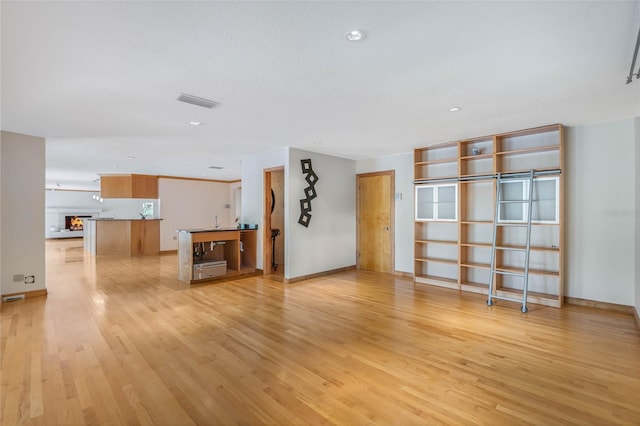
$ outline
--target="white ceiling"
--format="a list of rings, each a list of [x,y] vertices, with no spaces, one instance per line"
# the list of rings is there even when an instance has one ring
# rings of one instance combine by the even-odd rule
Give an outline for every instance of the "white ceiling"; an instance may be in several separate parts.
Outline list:
[[[625,85],[640,24],[640,1],[420,2],[53,2],[1,1],[2,92],[1,105],[2,130],[47,137],[47,186],[60,182],[65,188],[96,188],[92,180],[102,173],[139,173],[222,179],[240,178],[242,157],[288,146],[355,159],[401,153],[433,143],[560,122],[571,126],[640,115],[640,79]],[[175,97],[184,92],[221,102],[218,108],[206,109],[178,102]],[[354,28],[362,28],[368,36],[360,43],[346,42],[344,34]],[[447,112],[452,105],[463,108],[459,113]],[[188,124],[192,119],[204,123],[197,128]],[[225,170],[209,170],[208,166],[225,166]]]

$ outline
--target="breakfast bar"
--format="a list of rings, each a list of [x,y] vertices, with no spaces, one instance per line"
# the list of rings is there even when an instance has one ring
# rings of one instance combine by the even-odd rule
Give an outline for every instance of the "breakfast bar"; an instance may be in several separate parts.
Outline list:
[[[84,250],[96,255],[148,256],[153,255],[158,255],[160,250],[160,219],[121,219],[99,218],[87,218],[85,222]]]
[[[256,230],[239,229],[235,228],[200,228],[196,229],[181,229],[175,230],[178,234],[178,280],[190,284],[256,273]]]

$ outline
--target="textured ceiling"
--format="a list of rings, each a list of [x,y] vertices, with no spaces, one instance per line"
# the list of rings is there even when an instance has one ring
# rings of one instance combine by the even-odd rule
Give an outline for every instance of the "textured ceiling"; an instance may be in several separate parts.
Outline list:
[[[242,157],[288,146],[354,159],[401,153],[433,143],[560,122],[567,126],[640,116],[640,79],[625,86],[640,22],[640,2],[540,2],[165,2],[1,2],[2,91],[1,108],[2,130],[47,137],[47,183],[70,188],[96,188],[91,182],[99,173],[140,173],[221,179],[239,179]],[[180,93],[195,94],[221,103],[215,109],[205,109],[175,101]],[[360,44],[347,42],[343,34],[354,28],[362,28],[368,35]],[[459,113],[447,112],[452,105],[463,108]],[[204,123],[199,127],[188,125],[193,119]],[[207,166],[224,166],[223,170],[211,170]]]

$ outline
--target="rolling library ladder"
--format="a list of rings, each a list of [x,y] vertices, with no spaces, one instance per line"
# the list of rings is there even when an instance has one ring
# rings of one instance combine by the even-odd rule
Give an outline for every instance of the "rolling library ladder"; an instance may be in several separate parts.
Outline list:
[[[516,175],[505,176],[500,173],[497,174],[497,182],[496,205],[494,212],[493,231],[493,240],[492,244],[490,277],[487,303],[489,306],[493,305],[493,299],[500,299],[520,303],[522,303],[522,313],[528,312],[527,303],[529,271],[531,227],[532,222],[531,219],[533,200],[534,170],[531,170],[527,175],[527,197],[524,199],[517,199],[513,200],[504,198],[502,192],[503,185],[511,179],[519,179],[521,175],[515,174]],[[511,297],[497,295],[495,291],[496,275],[504,275],[522,278],[523,282],[522,289],[522,299],[515,299]],[[526,227],[525,240],[524,247],[519,247],[501,246],[497,244],[497,240],[498,228],[501,226],[515,226]],[[496,267],[496,250],[519,252],[524,253],[524,263],[522,272],[516,272]],[[499,219],[501,216],[500,211],[502,206],[507,204],[520,204],[526,206],[527,212],[527,220],[525,224],[519,223],[501,223]]]
[[[560,124],[430,146],[415,150],[414,174],[415,194],[415,245],[414,282],[485,294],[491,306],[496,299],[520,303],[523,312],[527,311],[527,302],[560,307],[563,300],[563,175],[563,129]]]

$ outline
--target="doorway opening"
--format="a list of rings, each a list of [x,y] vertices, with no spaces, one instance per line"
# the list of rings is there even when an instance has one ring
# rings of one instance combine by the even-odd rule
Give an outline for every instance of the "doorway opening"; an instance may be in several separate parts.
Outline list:
[[[285,259],[285,225],[284,214],[285,210],[284,199],[284,167],[278,167],[264,170],[264,214],[263,245],[263,271],[265,275],[274,275],[284,277]]]

